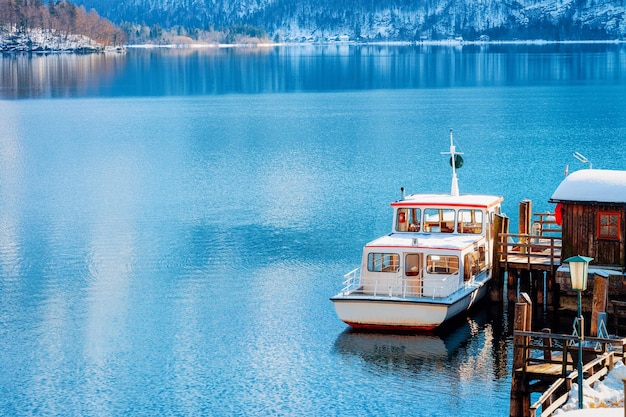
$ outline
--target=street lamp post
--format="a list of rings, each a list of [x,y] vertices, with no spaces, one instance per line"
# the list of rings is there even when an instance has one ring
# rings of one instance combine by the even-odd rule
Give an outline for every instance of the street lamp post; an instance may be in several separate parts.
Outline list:
[[[578,318],[577,316],[578,327],[577,331],[578,335],[578,362],[577,366],[578,374],[578,408],[583,409],[583,374],[582,369],[583,365],[582,356],[582,343],[584,339],[584,323],[582,313],[582,299],[581,295],[582,291],[586,290],[587,285],[588,269],[589,262],[593,260],[593,258],[578,255],[567,259],[564,261],[569,263],[570,267],[571,288],[577,292]]]

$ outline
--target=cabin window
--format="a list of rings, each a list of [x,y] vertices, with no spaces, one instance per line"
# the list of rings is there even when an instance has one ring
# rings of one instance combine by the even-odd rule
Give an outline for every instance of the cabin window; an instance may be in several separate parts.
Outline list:
[[[397,216],[396,229],[399,232],[420,232],[421,209],[417,208],[399,208],[397,212]]]
[[[478,234],[482,233],[483,221],[483,212],[479,210],[471,210],[463,209],[458,211],[458,215],[457,232],[459,233],[474,234]]]
[[[597,217],[597,237],[601,239],[607,239],[618,240],[619,236],[620,214],[616,212],[598,212]]]
[[[424,209],[424,232],[435,232],[450,233],[454,232],[455,211],[452,209],[439,209],[436,208],[432,209]]]
[[[447,275],[457,273],[459,269],[459,259],[457,256],[443,255],[427,255],[427,272],[430,274],[443,274]]]
[[[399,255],[394,253],[368,253],[368,271],[373,272],[397,272],[399,265]]]

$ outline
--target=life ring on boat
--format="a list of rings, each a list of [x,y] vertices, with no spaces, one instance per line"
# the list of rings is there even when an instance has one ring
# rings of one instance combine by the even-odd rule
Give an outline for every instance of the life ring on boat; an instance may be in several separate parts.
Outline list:
[[[401,223],[405,223],[406,219],[405,216],[405,212],[401,211],[398,214],[398,222]]]
[[[562,225],[562,208],[563,208],[561,203],[557,203],[556,207],[555,208],[555,219],[556,223],[560,226]]]

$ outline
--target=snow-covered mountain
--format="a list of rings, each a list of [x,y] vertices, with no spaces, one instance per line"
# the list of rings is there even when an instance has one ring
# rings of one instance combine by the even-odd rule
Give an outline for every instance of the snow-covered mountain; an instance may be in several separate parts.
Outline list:
[[[423,0],[419,1],[411,0],[129,0],[122,2],[118,0],[77,0],[88,9],[92,8],[115,23],[130,22],[166,28],[178,26],[188,29],[224,29],[237,25],[248,25],[263,29],[271,39],[283,41],[318,40],[337,38],[357,40],[432,40],[456,38],[471,39],[547,39],[552,40],[617,39],[626,37],[626,0]]]

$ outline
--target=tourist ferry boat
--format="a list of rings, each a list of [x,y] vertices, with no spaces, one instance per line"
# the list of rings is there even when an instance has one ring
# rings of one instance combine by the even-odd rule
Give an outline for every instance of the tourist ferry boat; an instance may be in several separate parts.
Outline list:
[[[391,233],[366,244],[363,250],[361,265],[345,275],[344,289],[331,298],[338,316],[342,321],[355,328],[402,330],[432,330],[456,315],[467,310],[486,294],[487,286],[492,274],[494,234],[492,226],[495,215],[500,213],[502,197],[489,195],[460,195],[456,171],[462,164],[462,158],[453,145],[453,136],[450,130],[450,150],[442,154],[449,154],[452,168],[452,184],[450,194],[416,194],[406,195],[402,188],[402,199],[391,203],[393,210],[393,224]]]

